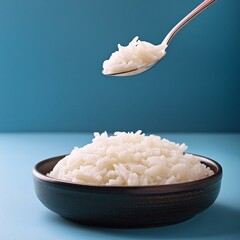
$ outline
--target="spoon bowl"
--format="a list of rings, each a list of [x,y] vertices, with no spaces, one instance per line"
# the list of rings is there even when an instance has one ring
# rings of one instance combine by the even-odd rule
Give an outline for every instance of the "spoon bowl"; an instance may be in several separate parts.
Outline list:
[[[161,61],[166,54],[166,52],[161,58],[154,62],[150,64],[146,64],[140,68],[137,68],[132,70],[121,72],[109,74],[105,74],[105,75],[112,76],[127,76],[136,75],[144,72],[148,70]]]

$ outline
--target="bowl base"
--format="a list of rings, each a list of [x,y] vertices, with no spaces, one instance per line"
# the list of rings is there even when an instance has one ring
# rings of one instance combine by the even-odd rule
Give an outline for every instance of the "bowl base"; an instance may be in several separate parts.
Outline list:
[[[165,222],[155,223],[157,222],[152,223],[152,222],[147,223],[143,221],[142,223],[126,222],[114,222],[110,221],[104,222],[97,222],[89,220],[80,220],[74,219],[67,217],[63,216],[59,216],[61,217],[68,221],[72,222],[80,226],[92,227],[103,228],[109,228],[130,229],[149,228],[164,227],[172,225],[175,225],[189,220],[195,216],[191,216],[180,220],[178,219],[177,221]]]

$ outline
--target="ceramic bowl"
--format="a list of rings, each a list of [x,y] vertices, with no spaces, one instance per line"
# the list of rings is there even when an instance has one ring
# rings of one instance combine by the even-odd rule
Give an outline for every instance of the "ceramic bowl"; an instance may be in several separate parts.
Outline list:
[[[37,196],[44,206],[63,217],[83,224],[106,227],[132,228],[139,227],[147,227],[162,226],[174,224],[187,220],[211,206],[216,199],[220,191],[222,174],[222,167],[215,160],[200,156],[201,162],[210,167],[215,172],[212,176],[199,180],[185,183],[165,185],[143,186],[97,186],[76,184],[62,181],[46,176],[47,173],[51,171],[58,161],[65,156],[58,156],[40,162],[33,168],[33,176],[35,191]]]

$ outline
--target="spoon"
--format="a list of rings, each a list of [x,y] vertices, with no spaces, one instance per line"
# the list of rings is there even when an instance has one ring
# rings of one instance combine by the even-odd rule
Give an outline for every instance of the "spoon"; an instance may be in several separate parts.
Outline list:
[[[171,41],[178,31],[188,23],[200,13],[206,9],[212,4],[218,0],[205,0],[199,5],[184,18],[170,31],[164,39],[162,43],[159,45],[157,46],[165,46],[164,48],[166,49]],[[165,54],[163,54],[160,58],[153,62],[149,64],[147,64],[139,68],[126,71],[122,72],[119,72],[111,74],[106,74],[104,75],[113,76],[129,76],[139,74],[151,68],[155,65],[162,60],[162,58],[166,55],[166,51],[165,50]]]

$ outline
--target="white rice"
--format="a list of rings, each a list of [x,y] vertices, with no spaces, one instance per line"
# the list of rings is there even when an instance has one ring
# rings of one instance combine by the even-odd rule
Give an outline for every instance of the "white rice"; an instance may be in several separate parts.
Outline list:
[[[172,184],[193,181],[211,176],[213,172],[210,168],[200,162],[199,157],[189,154],[183,154],[187,147],[184,143],[180,145],[154,135],[146,136],[139,131],[135,133],[115,132],[114,136],[110,136],[105,132],[101,134],[94,133],[95,138],[92,141],[92,143],[80,148],[76,147],[72,150],[71,154],[60,160],[51,172],[47,176],[74,183],[93,185],[124,186],[161,185],[162,184]]]
[[[145,65],[147,65],[151,64],[157,60],[161,59],[165,54],[165,50],[167,46],[163,44],[159,45],[154,45],[148,42],[142,41],[139,40],[136,36],[129,44],[128,46],[122,46],[118,43],[118,51],[114,52],[111,56],[109,60],[105,60],[103,64],[103,74],[112,74],[120,72],[125,72],[141,68]]]

